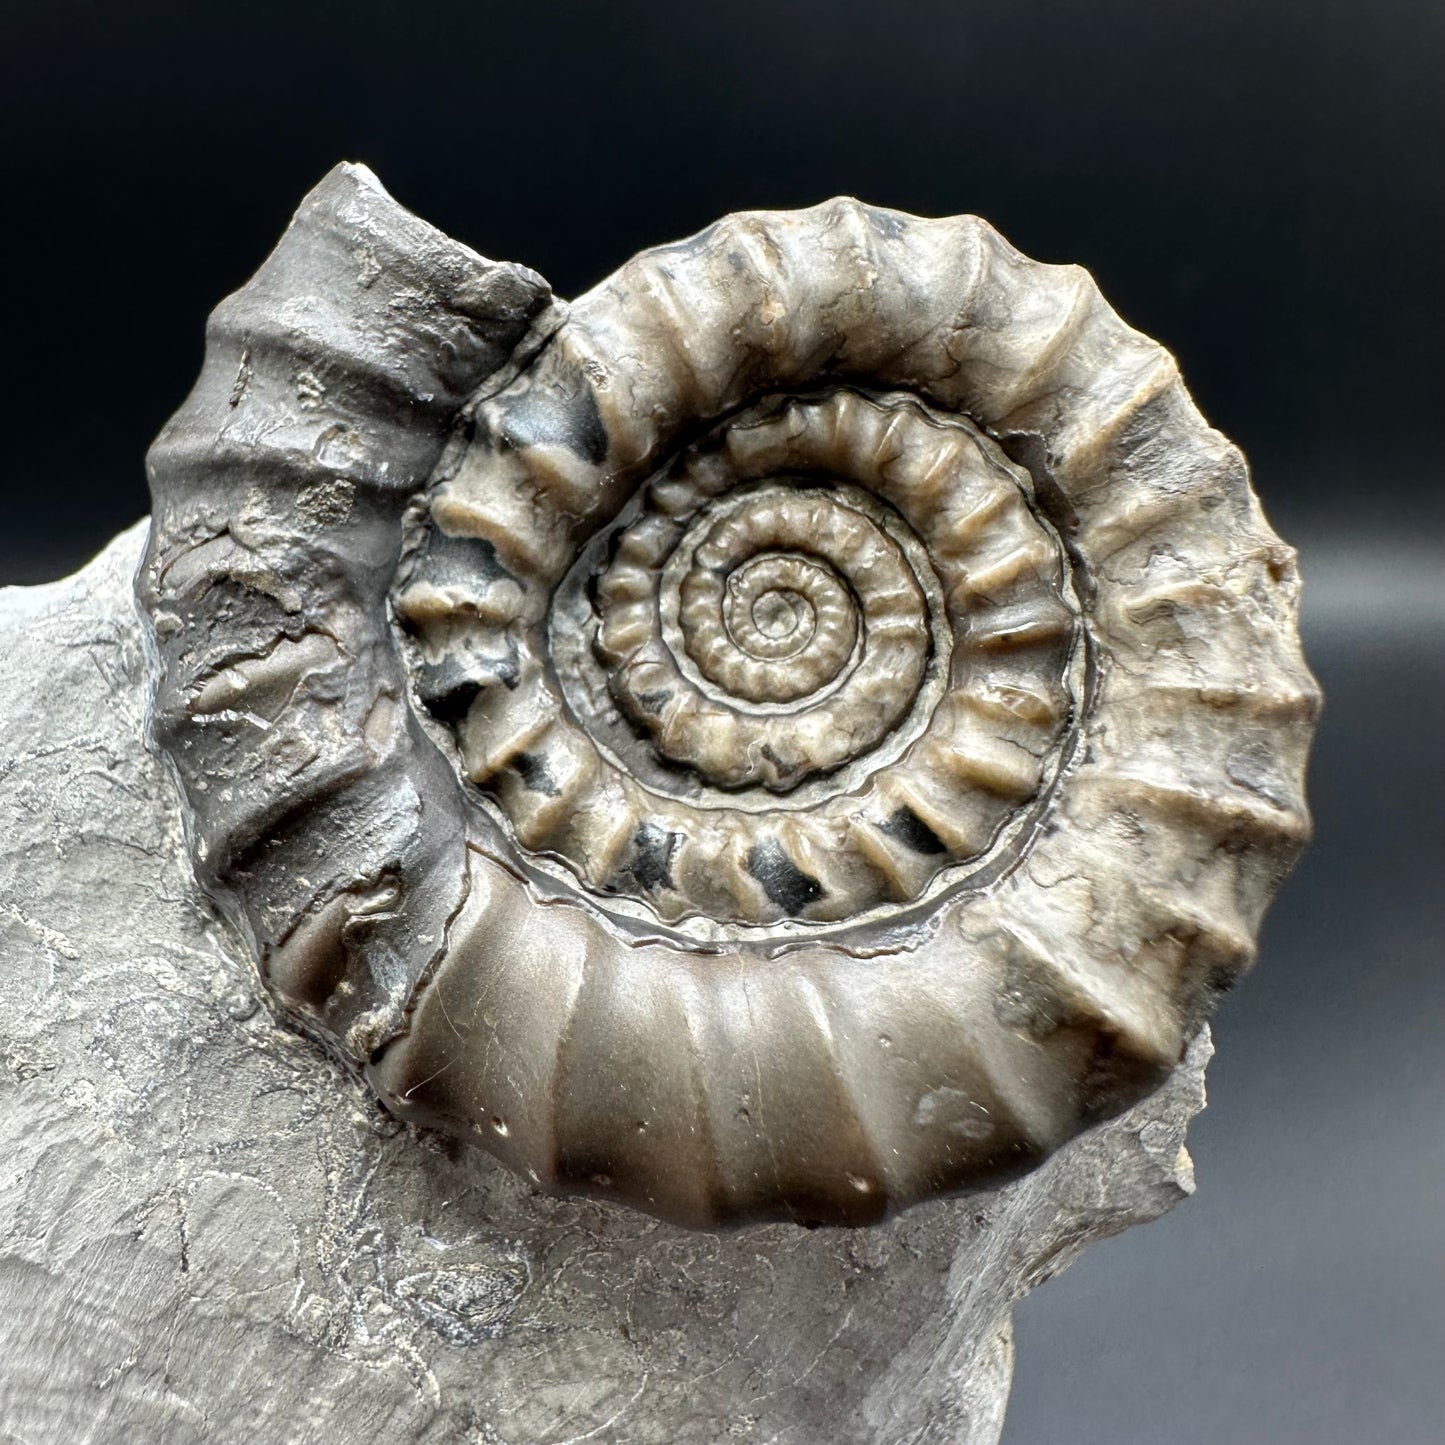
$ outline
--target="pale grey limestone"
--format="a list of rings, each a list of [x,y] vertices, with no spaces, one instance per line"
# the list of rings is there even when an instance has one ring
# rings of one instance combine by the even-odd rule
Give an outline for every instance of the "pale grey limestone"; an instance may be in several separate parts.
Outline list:
[[[924,1204],[869,1230],[764,1225],[724,1234],[680,1229],[606,1202],[548,1197],[481,1152],[390,1119],[356,1079],[272,1015],[243,940],[218,918],[191,874],[179,796],[163,763],[142,743],[150,677],[131,585],[146,539],[139,525],[68,582],[0,593],[0,1441],[37,1442],[466,1442],[470,1445],[680,1445],[740,1441],[789,1445],[981,1445],[998,1439],[1012,1369],[1010,1306],[1091,1242],[1164,1212],[1193,1188],[1183,1134],[1202,1103],[1207,1031],[1157,1094],[1065,1145],[1022,1181],[987,1193]]]

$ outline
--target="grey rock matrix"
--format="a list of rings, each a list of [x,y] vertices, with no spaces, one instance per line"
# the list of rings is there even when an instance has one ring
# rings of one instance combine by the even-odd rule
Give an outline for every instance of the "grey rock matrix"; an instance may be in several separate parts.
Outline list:
[[[1022,1181],[993,1191],[920,1206],[867,1231],[763,1225],[728,1233],[683,1230],[606,1202],[548,1197],[479,1151],[390,1119],[353,1077],[273,1016],[241,939],[220,921],[191,875],[178,792],[142,739],[151,679],[131,585],[146,539],[138,526],[70,581],[0,594],[0,1159],[0,1439],[9,1442],[466,1442],[470,1445],[669,1445],[721,1441],[982,1445],[999,1437],[1012,1367],[1011,1304],[1097,1239],[1164,1212],[1192,1188],[1184,1129],[1201,1104],[1208,1035],[1201,1035],[1163,1088],[1124,1115],[1079,1136]]]

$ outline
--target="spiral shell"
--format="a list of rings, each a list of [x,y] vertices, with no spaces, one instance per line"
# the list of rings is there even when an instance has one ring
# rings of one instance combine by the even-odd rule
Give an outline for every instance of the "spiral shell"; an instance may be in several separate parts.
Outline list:
[[[1261,912],[1308,833],[1301,774],[1319,697],[1297,649],[1294,558],[1263,523],[1238,452],[1199,418],[1167,353],[1120,322],[1082,270],[1027,262],[976,217],[924,220],[839,199],[808,211],[731,216],[689,241],[645,253],[568,307],[530,273],[477,258],[396,207],[366,172],[342,167],[310,196],[266,269],[214,317],[202,383],[151,453],[157,519],[140,592],[155,621],[161,667],[155,730],[188,789],[201,876],[253,935],[268,987],[301,1024],[359,1063],[391,1109],[475,1140],[548,1187],[596,1192],[691,1225],[775,1218],[862,1224],[916,1200],[1016,1173],[1158,1083],[1221,990],[1252,958]]]
[[[507,399],[490,402],[464,457],[431,494],[428,522],[409,559],[396,608],[420,639],[419,695],[456,721],[467,776],[497,800],[521,848],[559,857],[592,893],[638,900],[661,921],[717,938],[727,926],[838,921],[919,897],[950,865],[977,860],[1058,765],[1078,683],[1079,617],[1057,533],[1033,508],[1028,476],[966,418],[940,416],[915,398],[840,388],[806,398],[781,396],[724,423],[668,460],[616,518],[603,516],[584,543],[536,544],[576,518],[575,497],[595,490],[541,469],[529,482],[532,535],[517,532],[512,497],[494,481],[498,456],[513,457],[517,442],[500,427]],[[460,577],[432,549],[466,539],[488,546],[490,572]]]

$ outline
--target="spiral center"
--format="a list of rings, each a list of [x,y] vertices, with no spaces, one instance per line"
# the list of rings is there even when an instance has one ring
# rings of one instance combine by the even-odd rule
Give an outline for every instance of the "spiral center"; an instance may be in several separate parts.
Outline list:
[[[729,571],[720,590],[717,585],[717,559],[720,526],[698,550],[705,572],[686,584],[693,604],[684,620],[685,646],[705,677],[731,693],[754,702],[779,702],[801,697],[836,679],[849,662],[857,639],[857,604],[846,585],[826,562],[799,554],[770,553],[752,557]],[[723,537],[725,545],[735,545],[738,539]]]
[[[854,670],[865,615],[880,621],[900,604],[917,634],[903,671],[873,696],[861,728],[851,732],[828,710],[800,725],[790,712],[767,726],[768,757],[745,763],[747,778],[784,791],[811,774],[836,767],[891,729],[913,701],[925,655],[922,595],[900,549],[872,520],[843,503],[833,491],[780,484],[742,496],[736,505],[699,517],[689,564],[680,585],[680,642],[700,674],[728,699],[764,707],[792,704],[843,682]],[[661,740],[668,754],[696,766],[699,753],[691,739]],[[883,660],[880,653],[869,664],[875,670]]]
[[[806,645],[814,630],[815,614],[806,598],[791,590],[779,589],[766,592],[756,599],[751,610],[751,618],[755,628],[771,641],[792,643],[795,651]]]

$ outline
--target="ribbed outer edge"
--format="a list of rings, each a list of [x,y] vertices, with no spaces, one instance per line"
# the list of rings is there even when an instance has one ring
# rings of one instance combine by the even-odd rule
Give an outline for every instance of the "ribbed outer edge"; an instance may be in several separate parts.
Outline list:
[[[301,1022],[359,1062],[402,1027],[407,1000],[438,958],[467,886],[464,810],[452,772],[412,717],[384,602],[399,551],[401,511],[434,467],[460,404],[519,349],[538,344],[557,311],[544,280],[522,267],[485,260],[402,209],[363,166],[339,165],[309,194],[258,274],[211,315],[200,379],[148,453],[154,523],[137,590],[153,624],[160,671],[152,718],[154,738],[174,764],[186,795],[198,875],[254,942],[268,986]]]

